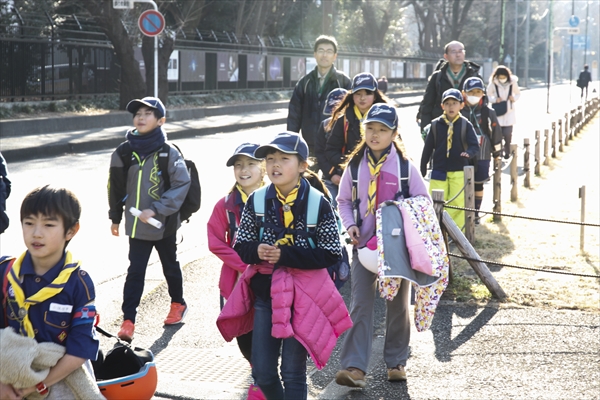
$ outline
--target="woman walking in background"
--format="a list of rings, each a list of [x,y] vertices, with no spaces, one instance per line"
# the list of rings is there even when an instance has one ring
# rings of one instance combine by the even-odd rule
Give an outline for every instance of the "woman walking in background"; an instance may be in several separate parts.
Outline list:
[[[496,112],[499,124],[501,127],[504,144],[503,149],[505,159],[510,158],[510,148],[513,130],[513,126],[516,122],[515,103],[520,97],[520,91],[518,85],[518,77],[512,73],[508,67],[499,64],[492,74],[486,91],[490,101],[490,104]]]

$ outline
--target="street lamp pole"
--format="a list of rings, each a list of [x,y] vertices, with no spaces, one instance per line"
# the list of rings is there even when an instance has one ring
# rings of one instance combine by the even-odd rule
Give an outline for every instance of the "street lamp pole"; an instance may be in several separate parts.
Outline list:
[[[514,0],[515,25],[514,30],[514,56],[513,73],[517,74],[517,57],[518,53],[517,48],[518,24],[518,1],[521,1],[519,0]]]
[[[588,29],[589,11],[589,7],[590,1],[587,1],[586,8],[586,17],[585,34],[584,39],[585,43],[584,48],[584,65],[587,64],[587,52],[588,50],[587,45],[588,39],[587,41]]]
[[[525,41],[525,59],[524,82],[524,86],[528,88],[529,80],[529,39],[530,31],[529,33],[530,27],[530,6],[531,0],[526,0],[526,6],[527,4],[526,13],[526,18]]]
[[[572,80],[573,76],[572,77],[573,57],[573,35],[570,35],[570,66],[569,71],[570,69],[569,78],[569,86],[573,85],[572,84]],[[572,14],[570,15],[574,15],[574,0],[572,0]],[[572,90],[569,90],[569,101],[571,101],[571,94]]]

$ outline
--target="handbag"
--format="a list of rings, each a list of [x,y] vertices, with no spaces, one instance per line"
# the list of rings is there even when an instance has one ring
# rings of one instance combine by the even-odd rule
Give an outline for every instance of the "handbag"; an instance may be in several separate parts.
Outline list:
[[[506,114],[508,110],[508,102],[507,100],[497,103],[493,103],[492,106],[495,111],[497,116],[501,116]],[[508,99],[512,94],[512,83],[509,88]],[[500,98],[498,87],[495,83],[496,93],[497,91],[497,97]]]

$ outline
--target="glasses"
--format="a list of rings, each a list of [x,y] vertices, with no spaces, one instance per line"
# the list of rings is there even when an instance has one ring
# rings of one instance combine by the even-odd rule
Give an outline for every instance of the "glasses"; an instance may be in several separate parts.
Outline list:
[[[463,48],[459,50],[453,50],[448,52],[448,54],[455,55],[457,55],[465,52],[465,49]]]
[[[321,55],[321,56],[326,54],[326,55],[330,56],[334,54],[334,50],[330,49],[324,50],[326,49],[319,49],[315,52],[319,55]]]

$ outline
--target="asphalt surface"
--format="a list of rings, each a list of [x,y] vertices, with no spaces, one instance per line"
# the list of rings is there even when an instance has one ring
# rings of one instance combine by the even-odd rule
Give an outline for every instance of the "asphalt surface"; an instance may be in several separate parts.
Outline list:
[[[338,343],[327,366],[319,371],[309,362],[309,399],[485,399],[489,398],[600,399],[600,313],[513,307],[491,303],[486,307],[443,301],[438,308],[430,331],[419,333],[413,327],[407,371],[408,382],[388,383],[382,356],[385,301],[378,299],[376,303],[376,333],[366,389],[350,389],[334,384],[334,376],[339,367],[339,352],[343,337]],[[164,328],[162,321],[169,298],[165,284],[160,285],[145,296],[140,307],[135,340],[135,345],[151,349],[155,355],[159,373],[156,399],[244,399],[250,379],[250,369],[234,342],[224,344],[216,328],[218,292],[214,279],[207,279],[222,265],[214,255],[204,255],[187,263],[184,269],[185,297],[190,309],[184,324]],[[35,135],[35,146],[28,136],[6,134],[6,126],[0,121],[0,149],[7,159],[50,157],[72,151],[88,151],[114,147],[123,139],[124,125],[102,128],[68,130],[69,123],[65,117],[62,132]],[[192,119],[170,122],[166,127],[172,139],[273,124],[281,124],[287,114],[286,103],[281,103],[259,111],[250,111],[239,108],[234,116],[214,110],[212,115]],[[399,106],[416,104],[420,96],[397,98]],[[104,321],[103,327],[114,333],[118,330],[120,321]],[[342,287],[343,298],[349,303],[351,282]],[[110,340],[103,339],[103,348],[109,348]],[[115,283],[115,292],[120,293],[123,288]]]

